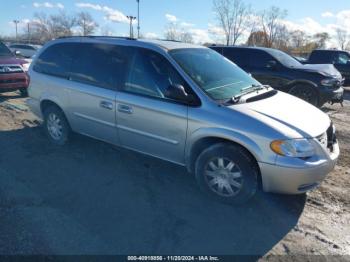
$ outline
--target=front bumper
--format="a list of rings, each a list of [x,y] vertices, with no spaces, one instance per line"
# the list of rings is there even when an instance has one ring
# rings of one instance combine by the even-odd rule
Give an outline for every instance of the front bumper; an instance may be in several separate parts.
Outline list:
[[[20,89],[24,89],[28,87],[29,83],[29,78],[27,74],[25,73],[13,73],[9,74],[0,74],[0,92],[7,92],[14,91]]]
[[[342,103],[343,101],[343,97],[344,91],[343,87],[340,87],[336,89],[330,89],[326,88],[321,91],[320,96],[320,104],[323,104],[327,102],[338,103]]]
[[[339,146],[337,142],[333,146],[333,152],[327,154],[328,157],[310,161],[298,159],[294,162],[289,164],[278,161],[276,165],[264,163],[259,163],[262,178],[263,190],[266,192],[289,194],[300,194],[317,187],[334,168],[339,156]]]

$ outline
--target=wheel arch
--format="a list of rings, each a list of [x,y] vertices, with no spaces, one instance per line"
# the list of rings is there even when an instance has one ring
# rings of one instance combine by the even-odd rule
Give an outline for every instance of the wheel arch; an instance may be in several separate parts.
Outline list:
[[[318,87],[317,89],[318,85],[313,82],[309,80],[299,79],[298,79],[291,81],[287,86],[287,90],[285,90],[289,93],[291,89],[299,85],[306,85],[310,86],[315,89],[315,90],[318,94]]]
[[[236,132],[230,130],[220,129],[201,129],[193,133],[189,140],[191,143],[186,147],[185,156],[186,162],[186,166],[189,172],[193,172],[195,163],[200,153],[206,148],[214,144],[219,143],[231,143],[239,146],[245,150],[256,162],[257,166],[259,161],[261,160],[260,155],[261,157],[263,153],[259,146],[256,143],[246,136]]]

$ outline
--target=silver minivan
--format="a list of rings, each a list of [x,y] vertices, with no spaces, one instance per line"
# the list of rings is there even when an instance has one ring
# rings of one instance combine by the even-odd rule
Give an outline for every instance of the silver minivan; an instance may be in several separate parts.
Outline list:
[[[339,155],[339,148],[335,134],[335,128],[328,116],[315,107],[297,98],[262,85],[234,64],[216,52],[205,47],[170,41],[141,40],[106,37],[73,37],[55,40],[49,43],[39,52],[30,67],[29,105],[34,113],[43,119],[45,131],[50,141],[57,145],[65,145],[72,131],[187,167],[189,172],[194,173],[200,188],[218,200],[230,203],[241,203],[251,198],[260,185],[264,191],[291,194],[303,193],[318,186],[329,172],[333,170]]]

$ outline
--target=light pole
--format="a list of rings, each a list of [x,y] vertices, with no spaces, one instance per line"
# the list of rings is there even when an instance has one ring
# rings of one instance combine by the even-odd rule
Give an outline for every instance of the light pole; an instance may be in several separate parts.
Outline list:
[[[137,19],[138,21],[137,20],[138,24],[137,28],[138,32],[138,39],[140,36],[140,0],[135,0],[137,1],[138,9],[137,13],[138,13]]]
[[[17,41],[18,33],[17,29],[18,30],[17,26],[20,21],[18,20],[13,20],[14,24],[15,22],[16,34],[16,43]]]
[[[132,24],[134,19],[135,21],[136,17],[132,16],[127,16],[128,20],[129,18],[130,24],[130,38],[133,38],[133,25]]]

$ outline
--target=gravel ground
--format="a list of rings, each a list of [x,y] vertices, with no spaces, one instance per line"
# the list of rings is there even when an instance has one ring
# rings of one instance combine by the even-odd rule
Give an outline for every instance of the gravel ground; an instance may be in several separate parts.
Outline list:
[[[184,169],[163,161],[118,148],[78,135],[66,146],[58,148],[49,144],[45,137],[38,121],[28,110],[23,99],[15,93],[0,94],[0,254],[6,255],[19,254],[168,254],[205,254],[212,255],[235,254],[252,254],[263,259],[289,260],[321,259],[346,260],[350,258],[350,93],[346,93],[344,106],[330,105],[323,108],[332,118],[337,128],[341,149],[341,156],[336,168],[319,188],[305,195],[289,196],[260,193],[247,205],[239,207],[228,206],[210,200],[198,190],[193,177],[187,174]]]

